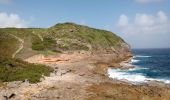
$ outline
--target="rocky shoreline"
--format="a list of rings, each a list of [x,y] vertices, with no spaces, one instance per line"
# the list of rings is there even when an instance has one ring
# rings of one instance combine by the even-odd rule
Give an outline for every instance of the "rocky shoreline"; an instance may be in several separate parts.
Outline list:
[[[159,82],[151,82],[144,84],[135,85],[128,82],[117,80],[112,79],[108,77],[107,72],[108,66],[115,68],[127,68],[126,61],[119,64],[118,61],[113,62],[115,59],[116,55],[114,54],[90,55],[89,52],[75,52],[70,54],[62,54],[54,55],[50,56],[36,55],[25,60],[31,63],[38,63],[47,65],[54,68],[54,72],[48,77],[41,78],[41,82],[35,84],[31,84],[27,81],[23,82],[14,82],[4,83],[4,85],[0,87],[0,100],[96,100],[151,100],[170,100],[170,88],[169,86]],[[125,58],[128,59],[129,57]]]
[[[111,66],[108,68],[112,69],[116,69],[125,70],[132,69],[137,67],[139,66],[135,66],[131,64],[130,64],[132,59],[134,58],[132,57],[130,57],[130,58],[126,60],[121,62],[118,64],[116,65],[119,67],[115,67]],[[159,85],[170,86],[170,84],[168,83],[163,82],[161,81],[153,80],[149,80],[145,82],[138,82],[134,84],[146,84],[151,85],[153,84],[156,85],[154,84]],[[120,78],[120,80],[117,81],[121,81],[127,82],[132,84],[134,83],[124,79],[122,81]]]

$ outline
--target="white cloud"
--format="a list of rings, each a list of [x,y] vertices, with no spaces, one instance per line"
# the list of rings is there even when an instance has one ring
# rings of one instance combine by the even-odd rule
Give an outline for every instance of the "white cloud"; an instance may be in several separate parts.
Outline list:
[[[0,12],[0,28],[10,27],[14,27],[18,28],[27,27],[26,22],[22,19],[16,14],[8,14],[4,12]]]
[[[163,46],[164,43],[170,43],[170,39],[166,37],[170,37],[170,17],[166,15],[166,13],[162,11],[159,11],[154,15],[142,13],[137,13],[134,18],[131,18],[125,15],[124,14],[119,17],[119,21],[117,22],[118,30],[122,33],[124,33],[120,35],[125,38],[125,39],[136,47],[138,44],[138,46],[141,45],[144,47],[146,47],[146,45],[155,46]],[[162,43],[161,45],[153,45],[155,44],[159,44]],[[159,43],[158,41],[159,39]],[[170,48],[170,45],[169,46]]]
[[[126,15],[122,15],[121,14],[120,19],[118,23],[119,26],[126,26],[128,23],[128,17]]]
[[[141,3],[147,3],[156,2],[160,2],[165,0],[135,0],[136,2]]]
[[[125,15],[121,15],[120,17],[117,25],[121,31],[122,30],[124,33],[133,34],[137,34],[152,33],[169,32],[170,32],[170,18],[168,18],[168,16],[164,13],[166,12],[160,11],[155,15],[150,15],[142,13],[140,13],[136,14],[134,19],[129,22],[128,20],[129,18]]]

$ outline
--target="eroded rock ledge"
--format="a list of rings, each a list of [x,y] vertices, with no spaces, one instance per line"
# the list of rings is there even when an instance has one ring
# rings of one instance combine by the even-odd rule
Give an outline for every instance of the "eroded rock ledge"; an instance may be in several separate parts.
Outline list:
[[[0,88],[0,99],[4,99],[7,98],[11,100],[96,100],[128,100],[126,99],[133,100],[160,100],[164,99],[165,100],[169,100],[170,96],[168,95],[170,92],[170,88],[162,83],[143,84],[139,85],[133,85],[133,84],[111,79],[107,77],[107,70],[108,66],[119,67],[118,63],[124,59],[128,59],[130,55],[128,51],[125,57],[114,54],[101,54],[95,55],[88,52],[72,52],[72,53],[52,55],[50,56],[36,55],[25,60],[31,63],[36,63],[45,64],[53,68],[54,68],[54,72],[48,77],[42,77],[41,82],[35,84],[31,84],[26,81],[24,82],[10,82]]]

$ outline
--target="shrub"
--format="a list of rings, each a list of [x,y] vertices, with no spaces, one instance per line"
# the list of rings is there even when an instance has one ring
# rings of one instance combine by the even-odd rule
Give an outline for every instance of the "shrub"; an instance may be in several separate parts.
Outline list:
[[[48,76],[46,75],[48,75],[53,71],[52,68],[49,67],[44,65],[35,64],[31,64],[20,60],[20,59],[5,58],[0,57],[0,81],[4,82],[15,81],[23,81],[28,78],[29,82],[34,83],[39,82],[41,77],[42,77],[42,75]]]

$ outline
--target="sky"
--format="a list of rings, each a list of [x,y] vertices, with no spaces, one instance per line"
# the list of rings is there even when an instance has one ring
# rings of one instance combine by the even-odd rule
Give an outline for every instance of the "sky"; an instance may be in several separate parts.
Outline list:
[[[97,28],[108,30],[113,32],[124,39],[132,48],[170,48],[170,0],[0,0],[0,28],[11,27],[15,27],[19,28],[26,27],[44,27],[46,28],[54,25],[58,23],[72,22]]]

